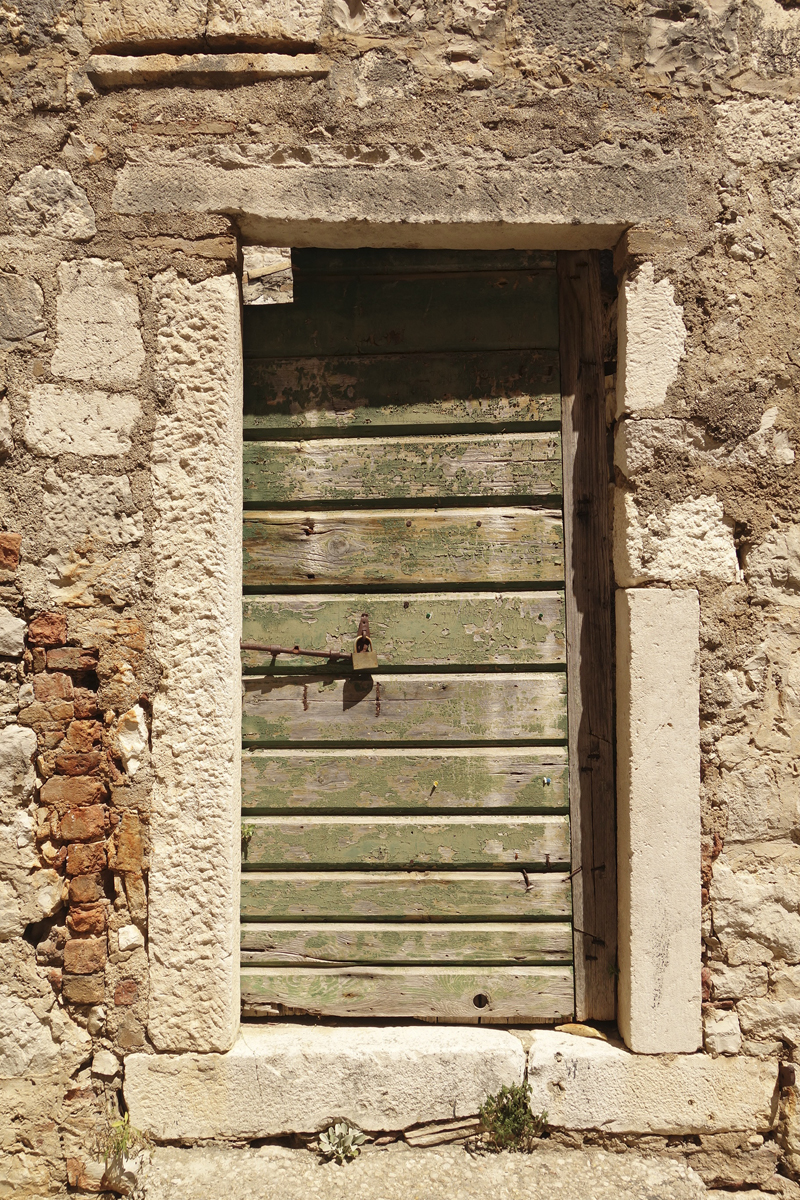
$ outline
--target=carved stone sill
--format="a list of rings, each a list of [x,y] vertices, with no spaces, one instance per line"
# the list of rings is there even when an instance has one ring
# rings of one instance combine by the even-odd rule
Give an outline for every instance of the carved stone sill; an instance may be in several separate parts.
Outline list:
[[[186,55],[159,54],[140,56],[94,55],[89,58],[86,70],[95,87],[110,88],[179,84],[194,86],[214,86],[239,84],[271,79],[304,77],[319,78],[327,75],[329,68],[318,55],[310,54],[289,55],[274,53],[229,53],[211,54],[199,53]]]

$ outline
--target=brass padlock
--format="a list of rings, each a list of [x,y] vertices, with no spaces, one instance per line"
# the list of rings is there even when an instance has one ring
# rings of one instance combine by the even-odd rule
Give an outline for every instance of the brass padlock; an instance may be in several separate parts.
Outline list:
[[[378,659],[372,645],[369,628],[368,614],[362,613],[352,656],[352,663],[354,671],[370,671],[378,667]]]

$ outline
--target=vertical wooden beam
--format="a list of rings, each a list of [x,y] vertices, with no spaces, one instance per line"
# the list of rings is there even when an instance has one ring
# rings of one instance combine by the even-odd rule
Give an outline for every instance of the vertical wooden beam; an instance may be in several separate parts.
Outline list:
[[[615,1014],[616,948],[616,844],[614,754],[614,688],[610,546],[603,351],[601,330],[599,254],[595,250],[558,253],[564,490],[570,806],[572,840],[576,1019],[614,1020]]]

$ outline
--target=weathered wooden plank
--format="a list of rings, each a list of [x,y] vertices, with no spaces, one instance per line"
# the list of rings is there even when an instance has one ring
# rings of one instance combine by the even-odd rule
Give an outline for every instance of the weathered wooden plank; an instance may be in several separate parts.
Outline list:
[[[243,486],[245,502],[262,504],[462,497],[500,497],[519,498],[561,495],[561,454],[559,434],[538,432],[529,434],[402,437],[385,439],[345,438],[294,442],[244,442]]]
[[[243,1008],[284,1014],[301,1013],[323,1016],[356,1017],[417,1018],[447,1022],[475,1023],[558,1022],[570,1019],[573,1012],[573,980],[570,966],[510,967],[358,967],[325,969],[242,967],[241,988]]]
[[[403,742],[439,745],[450,740],[494,742],[557,741],[566,737],[566,684],[563,672],[490,675],[384,675],[338,678],[311,674],[305,675],[244,677],[243,739],[252,742]]]
[[[524,350],[452,354],[402,354],[285,358],[247,358],[244,371],[244,436],[293,428],[310,435],[321,430],[371,430],[453,426],[503,426],[560,421],[560,392],[556,351]],[[245,308],[245,329],[249,319]]]
[[[393,352],[504,350],[531,348],[556,349],[558,345],[558,309],[556,272],[535,270],[519,271],[482,271],[467,276],[459,272],[397,275],[317,275],[306,284],[302,278],[295,279],[294,304],[248,306],[243,338],[244,356],[324,355]]]
[[[383,275],[420,273],[425,274],[461,272],[556,269],[556,252],[537,250],[420,250],[400,248],[366,248],[350,249],[320,248],[297,248],[292,251],[291,264],[296,277],[329,274],[379,274]]]
[[[262,588],[312,583],[328,586],[500,583],[510,586],[523,583],[556,582],[563,578],[563,533],[560,513],[527,507],[454,509],[438,511],[413,509],[390,511],[353,510],[339,513],[257,512],[244,514],[243,576],[245,587]]]
[[[569,919],[571,912],[571,891],[569,875],[556,872],[524,875],[522,871],[482,872],[432,870],[421,872],[292,871],[243,873],[241,884],[241,912],[243,920],[367,920],[384,921],[500,919],[512,920]]]
[[[614,750],[614,675],[611,604],[611,553],[607,498],[609,482],[606,436],[599,263],[597,252],[565,252],[558,255],[562,335],[562,375],[564,398],[564,461],[568,580],[567,626],[569,687],[570,781],[574,862],[581,867],[576,875],[575,918],[576,1009],[579,1019],[613,1020],[615,1013],[616,946],[617,933]]]
[[[427,753],[405,749],[351,749],[343,750],[245,750],[242,759],[242,810],[245,815],[258,812],[349,811],[410,811],[464,810],[565,811],[567,807],[567,759],[564,750],[530,751],[511,748],[474,748]]]
[[[243,841],[243,866],[254,869],[307,866],[317,868],[359,867],[364,868],[488,868],[512,865],[522,869],[560,868],[569,864],[569,821],[565,815],[548,814],[532,816],[370,816],[255,816],[249,821],[249,838]]]
[[[320,924],[273,922],[267,924],[244,924],[241,928],[241,964],[249,966],[325,966],[379,963],[389,965],[436,963],[449,964],[499,964],[540,965],[546,963],[570,963],[572,956],[572,928],[570,922],[489,922],[473,924],[347,923],[326,922]]]
[[[382,667],[397,667],[556,664],[565,662],[564,592],[440,593],[356,596],[299,595],[274,597],[244,596],[242,640],[270,644],[351,653],[361,614],[367,611],[373,640]],[[272,666],[271,656],[258,651],[242,651],[242,663],[247,672]],[[284,671],[293,661],[283,656],[276,665]],[[297,669],[308,671],[309,661],[295,663]]]

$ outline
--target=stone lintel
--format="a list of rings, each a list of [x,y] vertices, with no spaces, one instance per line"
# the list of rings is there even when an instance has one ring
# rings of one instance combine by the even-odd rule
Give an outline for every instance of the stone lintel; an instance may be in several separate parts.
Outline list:
[[[368,1131],[399,1131],[419,1124],[476,1115],[487,1095],[506,1085],[522,1083],[526,1058],[520,1040],[506,1031],[474,1027],[313,1027],[302,1025],[243,1025],[232,1049],[226,1054],[128,1055],[125,1065],[125,1096],[133,1124],[159,1141],[207,1139],[254,1139],[321,1130],[340,1118]]]
[[[607,1133],[676,1136],[743,1131],[765,1132],[775,1126],[778,1116],[778,1064],[776,1060],[696,1054],[682,1055],[641,1055],[603,1041],[537,1029],[529,1055],[528,1071],[533,1111],[547,1110],[550,1126],[571,1130],[599,1129]]]
[[[632,1050],[645,1054],[692,1053],[701,1045],[701,960],[699,678],[699,599],[695,590],[629,589],[616,592],[619,960],[618,1026],[626,1043]]]
[[[306,77],[319,78],[328,74],[329,68],[319,56],[313,54],[247,53],[188,54],[180,55],[162,53],[142,56],[94,54],[87,60],[86,72],[95,85],[105,88],[172,84],[222,86],[272,79]]]

